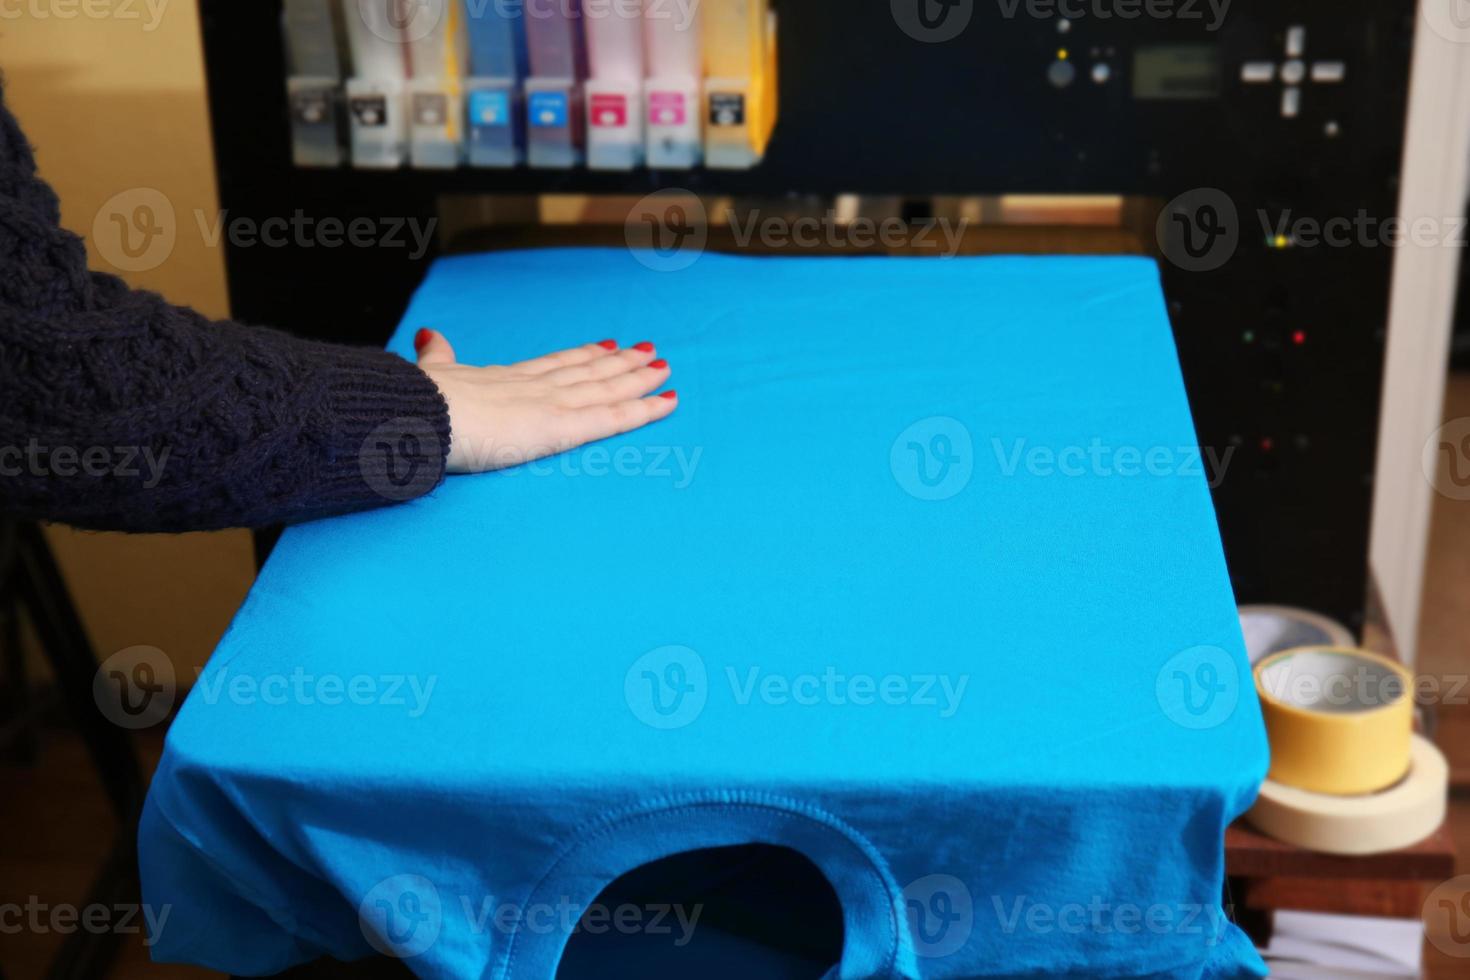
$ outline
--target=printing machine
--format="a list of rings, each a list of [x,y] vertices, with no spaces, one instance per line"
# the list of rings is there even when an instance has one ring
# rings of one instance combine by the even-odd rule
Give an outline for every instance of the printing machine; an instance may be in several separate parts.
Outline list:
[[[480,227],[475,202],[506,202],[549,193],[638,198],[658,190],[783,207],[826,207],[843,195],[896,200],[898,215],[921,220],[953,196],[1118,195],[1115,229],[980,228],[967,250],[1033,251],[1060,242],[1063,249],[1137,251],[1157,256],[1202,448],[1223,464],[1213,491],[1237,599],[1312,607],[1360,628],[1369,599],[1367,552],[1393,254],[1378,232],[1397,207],[1415,10],[1409,2],[1290,0],[1269,4],[1076,0],[862,0],[778,0],[779,116],[764,160],[749,170],[401,169],[310,168],[293,165],[280,1],[201,0],[221,205],[237,218],[288,216],[444,221],[426,255],[398,249],[225,246],[233,314],[328,340],[380,343],[401,313],[410,293],[435,255],[507,240]],[[1303,233],[1344,217],[1356,222],[1339,243],[1327,244]],[[556,232],[558,241],[599,239],[595,228]]]

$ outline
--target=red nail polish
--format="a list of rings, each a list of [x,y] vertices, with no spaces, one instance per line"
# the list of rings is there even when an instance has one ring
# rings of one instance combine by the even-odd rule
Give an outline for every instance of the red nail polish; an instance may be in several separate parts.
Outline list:
[[[416,351],[420,351],[429,344],[433,336],[433,332],[426,328],[418,331],[415,337],[414,344]]]
[[[662,370],[668,367],[667,361],[663,359],[657,359],[649,364],[648,367],[657,370]]]
[[[673,400],[677,398],[677,392],[673,390],[662,392],[659,397],[669,400]]]
[[[610,351],[617,349],[617,342],[614,340],[609,339],[598,342],[598,346]]]
[[[653,343],[649,342],[641,342],[635,345],[634,349],[643,352],[652,352],[655,348]]]

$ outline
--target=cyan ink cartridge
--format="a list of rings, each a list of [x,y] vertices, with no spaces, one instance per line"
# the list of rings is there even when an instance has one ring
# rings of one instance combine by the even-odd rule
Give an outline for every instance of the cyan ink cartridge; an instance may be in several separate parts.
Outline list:
[[[524,161],[524,118],[519,85],[507,78],[470,78],[465,82],[466,126],[469,164],[479,167],[514,167]]]
[[[532,167],[558,169],[572,168],[582,162],[582,123],[579,85],[573,79],[533,77],[525,83],[527,127],[527,160]]]
[[[527,160],[533,168],[571,168],[583,161],[583,130],[582,85],[586,75],[586,56],[581,21],[581,7],[578,0],[561,0],[553,4],[541,4],[533,11],[528,7],[525,22],[530,74],[525,83],[527,134]]]
[[[524,161],[525,112],[521,95],[521,83],[528,71],[524,25],[525,11],[487,0],[466,0],[466,23],[469,40],[470,74],[465,83],[465,93],[468,157],[470,165],[482,167],[513,167]]]

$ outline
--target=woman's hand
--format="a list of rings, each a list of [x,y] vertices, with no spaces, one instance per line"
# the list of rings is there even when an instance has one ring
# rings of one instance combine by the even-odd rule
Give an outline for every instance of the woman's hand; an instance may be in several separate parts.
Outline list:
[[[673,390],[654,397],[647,397],[669,379],[670,369],[648,342],[620,351],[612,340],[562,351],[514,365],[479,367],[459,365],[449,342],[436,331],[424,329],[415,338],[419,367],[436,383],[448,405],[451,430],[451,447],[447,462],[448,473],[470,473],[501,469],[573,449],[581,445],[636,429],[671,414],[678,403]]]

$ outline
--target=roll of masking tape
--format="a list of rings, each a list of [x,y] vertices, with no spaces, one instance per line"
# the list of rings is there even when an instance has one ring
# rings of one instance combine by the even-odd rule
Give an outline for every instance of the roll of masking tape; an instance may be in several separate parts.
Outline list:
[[[1296,607],[1273,605],[1241,605],[1238,611],[1249,659],[1252,664],[1272,654],[1289,649],[1306,646],[1353,647],[1355,641],[1350,631],[1339,622],[1327,616]]]
[[[1419,734],[1411,738],[1411,763],[1405,778],[1381,792],[1361,796],[1345,797],[1313,793],[1267,780],[1246,820],[1273,838],[1297,846],[1330,854],[1363,855],[1409,847],[1429,836],[1445,821],[1448,792],[1448,766],[1439,749]]]
[[[1401,664],[1379,655],[1351,648],[1308,646],[1280,652],[1261,660],[1253,670],[1268,733],[1271,753],[1270,779],[1283,785],[1318,793],[1348,796],[1378,792],[1402,778],[1410,765],[1410,741],[1413,729],[1412,676]]]

